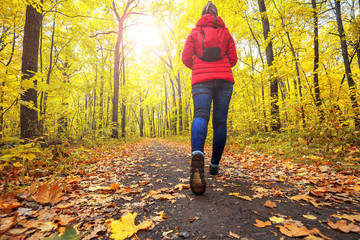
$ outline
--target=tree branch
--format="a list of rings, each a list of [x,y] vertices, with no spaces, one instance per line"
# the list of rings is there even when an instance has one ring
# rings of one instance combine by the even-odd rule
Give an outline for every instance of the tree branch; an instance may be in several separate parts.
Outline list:
[[[58,13],[60,14],[67,17],[72,18],[89,18],[101,20],[107,20],[107,21],[111,19],[107,19],[95,17],[90,16],[78,15],[71,16],[64,13],[60,12],[56,10],[53,11],[47,11],[50,12]]]
[[[1,119],[7,111],[16,103],[18,102],[19,98],[20,97],[17,97],[10,106],[6,109],[4,111],[0,116]]]
[[[94,34],[96,35],[92,35],[89,37],[93,38],[96,37],[100,35],[102,35],[113,34],[111,33],[116,34],[118,33],[115,31],[110,31],[108,32],[101,32]]]

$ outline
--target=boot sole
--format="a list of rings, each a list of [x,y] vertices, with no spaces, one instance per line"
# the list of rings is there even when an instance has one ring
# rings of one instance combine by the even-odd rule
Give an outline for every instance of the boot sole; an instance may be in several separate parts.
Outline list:
[[[195,154],[192,158],[191,160],[190,177],[190,188],[192,192],[198,195],[202,194],[205,192],[206,188],[206,183],[204,173],[204,159],[203,155],[199,154]]]

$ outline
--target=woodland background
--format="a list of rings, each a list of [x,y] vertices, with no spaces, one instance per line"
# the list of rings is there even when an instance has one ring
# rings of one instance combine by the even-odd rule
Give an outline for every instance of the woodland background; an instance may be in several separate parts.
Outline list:
[[[62,0],[27,1],[16,0],[0,2],[0,131],[2,144],[43,136],[47,139],[57,138],[70,141],[110,138],[130,139],[137,136],[143,137],[190,136],[193,111],[191,92],[191,71],[181,63],[181,54],[186,38],[200,17],[202,8],[208,1],[189,1],[85,0],[72,1]],[[232,142],[243,145],[274,140],[284,148],[291,149],[299,145],[312,145],[314,149],[325,148],[332,153],[340,152],[350,144],[357,143],[360,122],[359,117],[357,85],[360,81],[360,1],[350,0],[316,0],[280,1],[224,0],[214,2],[220,15],[233,36],[237,47],[239,62],[232,70],[236,81],[229,113],[228,133]],[[25,68],[28,62],[33,62],[32,67]]]

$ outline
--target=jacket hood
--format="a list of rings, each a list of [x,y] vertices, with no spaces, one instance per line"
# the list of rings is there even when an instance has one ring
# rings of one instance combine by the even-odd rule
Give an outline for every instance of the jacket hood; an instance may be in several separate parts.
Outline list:
[[[206,27],[214,27],[213,19],[212,15],[208,14],[203,15],[198,21],[196,25],[196,27],[201,27],[199,26]],[[225,24],[221,18],[222,17],[217,16],[217,23],[218,27],[225,27]]]

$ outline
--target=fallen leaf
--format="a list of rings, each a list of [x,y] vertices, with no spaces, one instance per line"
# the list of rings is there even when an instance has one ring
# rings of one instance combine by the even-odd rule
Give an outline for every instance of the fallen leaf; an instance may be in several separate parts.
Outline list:
[[[231,231],[229,233],[229,237],[237,239],[240,239],[240,236],[236,234]]]
[[[52,222],[43,222],[45,223],[41,223],[41,225],[36,228],[40,229],[40,232],[48,232],[56,228],[57,226],[58,225]]]
[[[274,208],[276,208],[277,207],[276,203],[269,200],[267,200],[264,204],[265,207]]]
[[[156,222],[160,222],[165,221],[166,218],[167,220],[167,217],[164,212],[165,211],[160,211],[162,212],[154,212],[158,215],[152,218],[152,220]]]
[[[115,190],[120,187],[120,183],[112,183],[109,188],[112,190]]]
[[[85,236],[83,239],[84,240],[99,239],[98,233],[99,234],[101,232],[106,232],[106,227],[103,225],[99,225],[93,229],[90,234]]]
[[[263,221],[256,219],[256,223],[254,224],[253,225],[260,228],[263,228],[267,226],[271,226],[272,225],[270,221],[263,222]]]
[[[73,207],[74,206],[74,202],[70,203],[64,204],[59,204],[55,207],[57,208],[64,209],[68,209]]]
[[[49,203],[52,205],[62,200],[62,191],[58,185],[59,184],[54,184],[50,186],[50,188],[49,189],[47,184],[43,184],[39,189],[37,193],[33,196],[32,197],[35,201],[40,203],[41,204],[45,204]]]
[[[19,203],[17,200],[15,195],[10,193],[11,194],[1,195],[0,198],[0,214],[5,213],[9,213],[15,208],[17,208],[23,205],[24,204]]]
[[[248,196],[243,196],[239,194],[241,193],[229,193],[230,196],[235,196],[239,198],[245,200],[250,201],[254,200],[252,198]]]
[[[360,226],[356,225],[353,223],[347,224],[346,220],[340,220],[335,223],[331,222],[333,221],[328,220],[328,224],[331,228],[339,230],[346,233],[353,232],[359,233],[360,231]]]
[[[191,223],[194,221],[199,219],[200,218],[196,216],[195,218],[190,218],[187,220]]]
[[[64,233],[60,236],[62,237],[58,237],[59,235],[59,233],[56,233],[53,237],[49,238],[45,238],[44,240],[75,240],[79,240],[80,238],[80,237],[77,232],[72,226],[66,226]]]
[[[316,216],[310,215],[302,215],[304,218],[312,220],[316,220],[318,218]]]
[[[5,218],[0,218],[0,235],[4,233],[10,229],[15,225],[16,225],[17,221],[17,219],[18,213],[16,212],[14,216]]]
[[[274,223],[279,224],[285,222],[285,219],[281,217],[278,217],[274,216],[269,218],[272,223]]]
[[[184,189],[189,189],[190,187],[190,185],[188,184],[177,184],[174,188],[175,190],[179,190],[180,191]]]
[[[112,233],[110,237],[116,240],[123,240],[135,234],[140,230],[145,229],[143,230],[148,229],[152,227],[154,223],[150,220],[145,222],[138,225],[139,226],[135,225],[135,219],[137,215],[136,211],[134,214],[130,213],[128,213],[119,220],[112,221],[110,224],[111,230]]]
[[[310,196],[306,194],[302,194],[304,195],[300,195],[294,196],[290,198],[291,200],[300,201],[302,200],[310,203],[316,207],[317,208],[318,208],[322,205],[321,204],[317,202],[317,200]]]
[[[154,195],[153,198],[157,200],[172,200],[176,198],[172,195],[170,194],[156,194],[158,195]]]
[[[311,231],[304,226],[299,227],[293,223],[288,223],[290,224],[285,224],[284,226],[278,225],[275,227],[279,228],[280,232],[289,237],[303,237],[307,236],[311,234]]]
[[[354,221],[359,222],[360,222],[360,217],[359,213],[358,215],[350,215],[346,214],[340,215],[334,214],[330,216],[333,217],[342,219],[346,219],[354,223],[356,222]]]
[[[64,226],[71,222],[75,222],[76,220],[76,218],[72,216],[68,215],[61,215],[53,218],[56,220],[57,220],[60,225]]]

